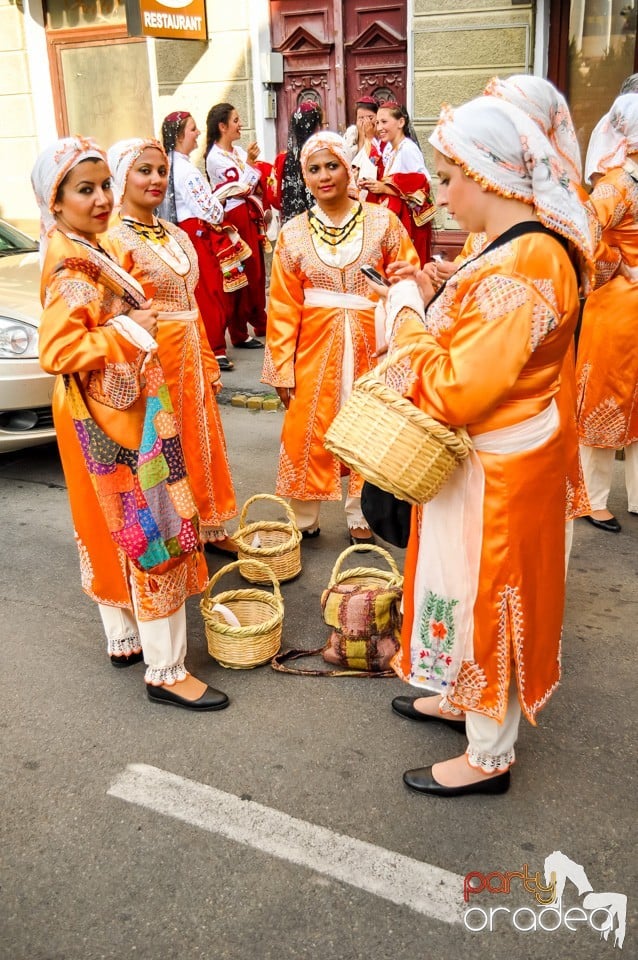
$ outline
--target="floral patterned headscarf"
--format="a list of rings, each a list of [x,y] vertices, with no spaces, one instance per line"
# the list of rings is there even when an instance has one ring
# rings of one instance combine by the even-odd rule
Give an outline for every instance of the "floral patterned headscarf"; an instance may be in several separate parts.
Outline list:
[[[60,185],[68,173],[77,165],[85,160],[102,160],[107,163],[107,155],[92,137],[70,136],[56,141],[40,153],[32,170],[31,179],[33,189],[40,212],[41,222],[41,237],[44,238],[52,229],[56,222],[53,208]]]
[[[579,145],[570,112],[565,97],[547,80],[533,75],[513,75],[504,80],[496,76],[489,82],[484,91],[486,95],[500,98],[523,110],[536,123],[552,145],[563,163],[572,182],[580,185],[582,178],[582,163]]]
[[[155,139],[132,138],[116,142],[108,151],[108,163],[112,173],[115,198],[116,204],[121,204],[125,192],[128,175],[134,163],[147,148],[156,148],[162,155],[168,168],[169,162],[165,149],[159,141]]]
[[[638,96],[634,93],[626,93],[616,98],[609,112],[603,116],[594,129],[591,136],[586,157],[585,176],[588,183],[593,173],[605,174],[608,170],[623,166],[629,154],[638,152]]]
[[[498,98],[482,96],[455,109],[444,107],[439,121],[429,141],[435,149],[462,168],[464,172],[489,190],[508,198],[515,198],[531,205],[542,223],[572,243],[589,265],[592,257],[592,243],[585,210],[571,181],[554,149],[535,123],[520,109]]]
[[[356,199],[358,197],[358,193],[346,145],[343,137],[336,133],[328,131],[320,131],[309,138],[304,145],[301,152],[300,161],[303,175],[307,182],[307,170],[310,156],[318,151],[326,149],[332,153],[347,170],[349,179],[348,186],[348,195]]]

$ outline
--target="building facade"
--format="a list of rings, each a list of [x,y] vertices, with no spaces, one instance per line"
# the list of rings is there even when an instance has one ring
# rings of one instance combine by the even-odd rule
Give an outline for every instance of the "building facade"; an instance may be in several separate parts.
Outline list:
[[[163,116],[175,109],[190,109],[203,131],[209,106],[222,100],[234,103],[244,122],[244,140],[257,139],[267,161],[285,146],[288,117],[300,99],[311,97],[322,103],[328,125],[341,131],[352,119],[352,104],[358,95],[373,95],[406,103],[428,161],[427,139],[443,102],[457,104],[479,93],[491,76],[530,72],[553,79],[570,98],[583,146],[594,122],[610,105],[624,76],[634,71],[636,58],[636,0],[537,0],[531,3],[508,0],[316,0],[309,6],[306,0],[199,0],[206,12],[205,40],[131,36],[132,4],[153,3],[163,13],[150,15],[150,23],[184,22],[192,0],[0,0],[0,93],[4,107],[0,143],[0,216],[33,229],[37,216],[27,177],[39,149],[59,135],[78,132],[95,136],[105,146],[125,136],[158,134]]]

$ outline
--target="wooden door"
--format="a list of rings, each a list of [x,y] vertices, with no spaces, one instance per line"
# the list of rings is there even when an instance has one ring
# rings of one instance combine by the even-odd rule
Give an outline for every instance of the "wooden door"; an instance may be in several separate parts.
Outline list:
[[[277,134],[278,150],[285,149],[290,115],[302,99],[313,99],[322,104],[327,127],[342,132],[354,118],[354,103],[358,97],[376,95],[381,99],[405,101],[407,53],[406,30],[406,0],[317,0],[310,5],[307,0],[270,0],[271,49],[283,54],[284,80],[277,93]]]

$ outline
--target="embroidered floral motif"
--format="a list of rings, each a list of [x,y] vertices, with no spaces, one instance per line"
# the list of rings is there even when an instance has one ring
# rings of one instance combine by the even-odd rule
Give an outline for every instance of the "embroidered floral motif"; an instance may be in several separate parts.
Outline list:
[[[601,446],[618,448],[623,446],[627,429],[627,422],[622,409],[614,398],[610,397],[598,404],[586,417],[581,419],[579,432],[581,441],[585,446]]]
[[[79,556],[80,567],[81,585],[83,590],[88,593],[92,593],[94,577],[94,573],[89,552],[86,546],[82,541],[75,530],[74,535]]]
[[[285,495],[294,495],[287,492],[297,490],[298,480],[294,464],[289,457],[282,442],[280,446],[280,450],[278,474],[276,485],[277,490],[282,492]]]
[[[454,699],[457,705],[462,704],[464,709],[472,711],[479,707],[483,690],[487,687],[488,683],[484,672],[475,661],[463,661],[458,674],[454,691]]]
[[[454,678],[450,677],[450,668],[453,663],[452,655],[456,635],[453,611],[458,602],[456,599],[449,599],[428,591],[426,595],[420,618],[418,639],[421,647],[417,652],[417,659],[414,667],[421,679],[436,681],[443,689],[450,684],[454,685]]]
[[[404,397],[417,380],[417,376],[412,367],[408,357],[404,357],[403,359],[389,368],[386,375],[386,385]],[[411,310],[411,319],[415,316]]]
[[[553,281],[549,279],[533,279],[532,282],[534,286],[542,296],[557,313],[558,309],[558,301]]]

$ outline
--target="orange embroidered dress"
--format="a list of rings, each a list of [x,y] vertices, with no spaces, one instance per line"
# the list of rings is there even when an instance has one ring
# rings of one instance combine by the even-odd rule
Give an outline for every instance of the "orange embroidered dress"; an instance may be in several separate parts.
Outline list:
[[[596,288],[586,300],[578,348],[577,369],[579,439],[585,446],[617,449],[638,442],[638,285],[616,272],[622,259],[630,268],[638,268],[638,166],[629,161],[624,166],[609,170],[597,183],[590,197],[590,205],[595,214],[594,224],[596,247]]]
[[[338,253],[315,244],[308,214],[299,214],[281,228],[273,258],[270,287],[267,340],[262,381],[276,387],[294,388],[294,396],[284,417],[276,493],[302,500],[341,500],[341,464],[322,446],[325,433],[339,409],[348,323],[353,353],[353,381],[375,365],[374,297],[360,269],[366,263],[385,273],[386,265],[398,259],[418,265],[418,258],[407,233],[394,214],[382,207],[364,204],[346,244],[343,264]],[[351,473],[349,480],[349,496],[359,496],[362,484],[361,476]],[[314,214],[321,216],[320,208],[313,207]]]
[[[186,233],[171,223],[159,220],[157,228],[146,228],[124,218],[109,231],[105,245],[116,261],[147,290],[160,314],[157,339],[160,357],[174,408],[191,486],[200,516],[200,533],[203,541],[224,538],[224,522],[235,516],[237,512],[224,435],[215,394],[215,386],[220,380],[219,366],[209,346],[195,297],[199,274],[197,254]]]
[[[465,425],[479,447],[480,435],[516,426],[550,410],[578,316],[578,282],[566,251],[556,239],[546,234],[532,234],[511,241],[460,267],[426,313],[425,329],[412,310],[399,313],[392,347],[413,344],[415,354],[393,373],[405,396],[438,420],[456,426]],[[518,452],[477,452],[484,472],[483,527],[476,596],[473,602],[473,656],[461,662],[455,685],[446,695],[453,707],[503,720],[512,671],[516,678],[521,707],[531,723],[560,681],[560,643],[564,596],[565,460],[572,453],[556,414],[556,430],[538,446]],[[421,545],[427,553],[428,529],[421,512],[427,508],[416,508],[406,559],[402,649],[395,662],[396,671],[411,684],[427,690],[427,678],[446,658],[453,639],[455,598],[424,590],[417,571]]]
[[[145,402],[140,398],[127,410],[117,410],[95,399],[89,383],[92,374],[100,380],[109,370],[138,369],[144,354],[122,337],[114,327],[105,325],[109,319],[127,312],[127,304],[98,280],[94,281],[78,270],[66,268],[56,272],[56,268],[65,258],[82,258],[102,267],[106,256],[56,230],[50,237],[42,273],[41,294],[44,310],[39,330],[40,364],[52,374],[79,374],[87,407],[95,422],[116,442],[135,448],[140,444]],[[53,408],[58,443],[67,486],[80,561],[82,588],[87,595],[100,604],[132,608],[130,577],[133,581],[140,620],[164,618],[179,610],[187,597],[201,592],[208,578],[206,563],[200,550],[180,558],[167,573],[143,573],[132,566],[110,536],[90,478],[67,403],[61,376],[54,387]]]

